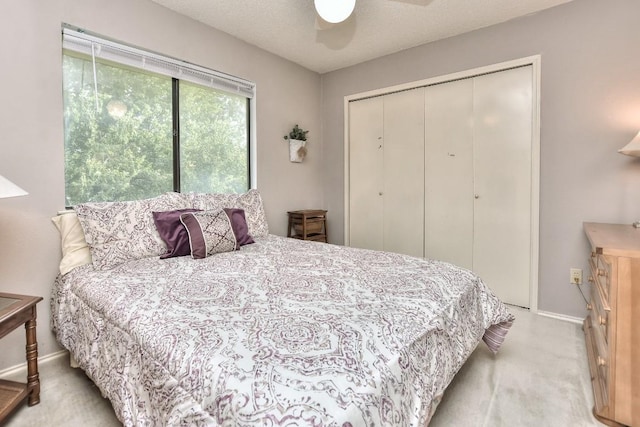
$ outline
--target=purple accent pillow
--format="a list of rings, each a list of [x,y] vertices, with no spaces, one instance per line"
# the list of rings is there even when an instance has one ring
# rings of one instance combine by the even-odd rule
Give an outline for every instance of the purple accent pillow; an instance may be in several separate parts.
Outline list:
[[[191,252],[188,233],[184,226],[180,220],[180,215],[184,213],[191,213],[201,211],[198,209],[181,209],[177,210],[160,212],[152,212],[155,225],[160,236],[167,248],[166,252],[159,257],[162,259],[190,255]]]
[[[252,237],[248,232],[248,227],[245,216],[245,212],[243,209],[235,208],[224,208],[225,213],[226,213],[230,220],[234,234],[235,234],[237,243],[236,250],[240,248],[240,246],[255,243]]]

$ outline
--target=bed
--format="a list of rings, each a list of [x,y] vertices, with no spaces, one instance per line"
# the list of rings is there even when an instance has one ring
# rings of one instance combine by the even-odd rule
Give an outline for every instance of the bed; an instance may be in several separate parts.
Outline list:
[[[269,426],[426,426],[451,379],[482,339],[496,353],[515,318],[474,273],[447,263],[395,254],[285,238],[269,234],[258,192],[252,190],[244,195],[171,195],[171,202],[123,208],[122,204],[91,204],[75,207],[92,261],[64,268],[53,285],[51,326],[57,338],[112,404],[117,416],[127,426],[154,425]],[[152,257],[139,248],[158,243],[150,211],[191,208],[211,212],[224,205],[244,210],[251,243],[195,259],[191,256],[158,257],[168,246],[154,247]]]

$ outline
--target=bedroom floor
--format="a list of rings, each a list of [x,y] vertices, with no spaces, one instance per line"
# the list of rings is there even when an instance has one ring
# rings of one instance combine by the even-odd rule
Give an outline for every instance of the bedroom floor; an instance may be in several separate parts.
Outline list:
[[[601,426],[591,415],[593,400],[586,357],[584,338],[580,325],[535,315],[524,309],[511,307],[516,320],[500,352],[494,357],[482,342],[451,383],[431,422],[430,427],[459,426],[486,426],[490,427],[511,426],[560,426],[564,427]],[[41,403],[35,407],[21,406],[8,420],[6,427],[61,426],[69,427],[82,426],[103,427],[120,426],[108,400],[102,398],[100,392],[80,370],[69,368],[68,357],[61,357],[40,364]],[[20,382],[26,374],[7,377]]]

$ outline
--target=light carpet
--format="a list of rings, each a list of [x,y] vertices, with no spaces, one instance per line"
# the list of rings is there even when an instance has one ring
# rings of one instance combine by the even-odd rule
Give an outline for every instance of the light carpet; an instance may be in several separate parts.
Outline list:
[[[593,403],[583,332],[578,324],[536,315],[517,307],[510,307],[516,320],[499,353],[495,356],[481,343],[450,384],[432,420],[430,427],[460,426],[465,427],[535,426],[562,427],[602,426],[591,415]],[[81,426],[102,427],[120,426],[109,401],[103,398],[95,385],[78,369],[71,369],[67,355],[39,364],[41,384],[41,403],[32,407],[22,406],[7,420],[6,427],[62,426],[69,427]],[[27,373],[16,373],[7,379],[23,381]]]

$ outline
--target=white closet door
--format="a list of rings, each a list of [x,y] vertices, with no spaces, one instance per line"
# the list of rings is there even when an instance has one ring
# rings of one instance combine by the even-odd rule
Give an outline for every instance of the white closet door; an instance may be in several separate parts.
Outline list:
[[[424,253],[423,241],[424,213],[424,88],[418,88],[384,96],[384,133],[383,142],[384,160],[383,173],[384,177],[383,200],[383,249],[388,251],[422,257]],[[375,174],[372,169],[369,174]]]
[[[447,261],[469,269],[473,268],[473,134],[472,119],[473,109],[473,80],[467,79],[428,87],[425,93],[425,227],[425,257]]]
[[[377,97],[351,102],[349,104],[349,189],[350,193],[349,208],[349,246],[379,250],[383,250],[383,200],[382,193],[384,188],[382,171],[383,167],[383,151],[382,147],[383,127],[383,97]]]
[[[475,203],[474,210],[473,269],[503,301],[520,306],[529,307],[531,236],[531,202],[532,182],[531,178],[533,101],[532,94],[532,67],[528,66],[474,78],[474,137]]]

